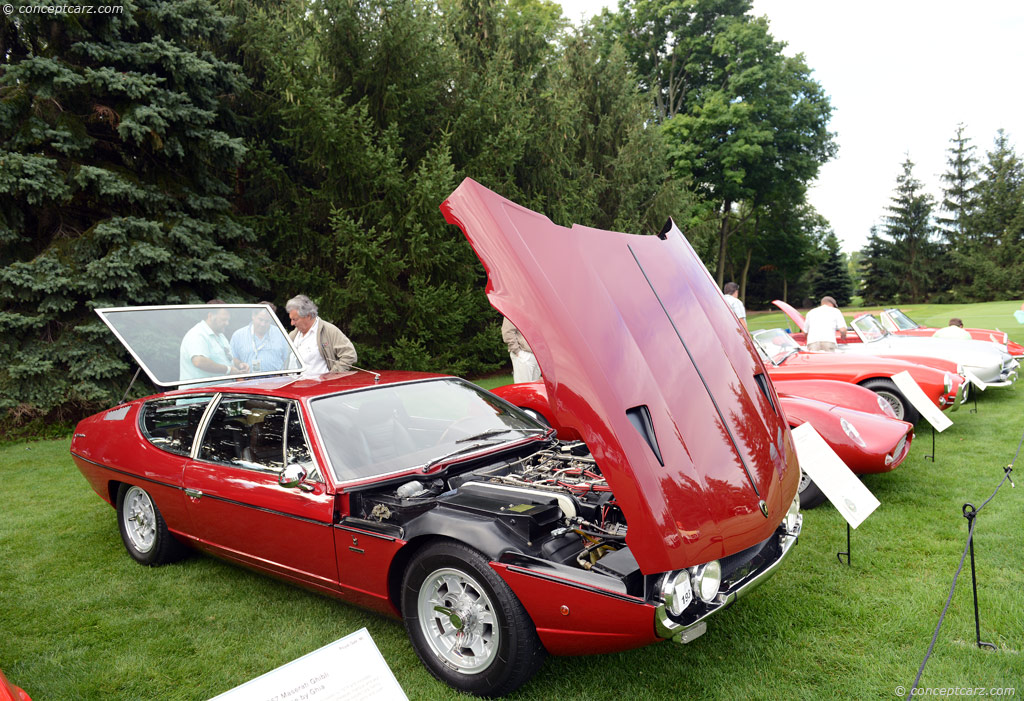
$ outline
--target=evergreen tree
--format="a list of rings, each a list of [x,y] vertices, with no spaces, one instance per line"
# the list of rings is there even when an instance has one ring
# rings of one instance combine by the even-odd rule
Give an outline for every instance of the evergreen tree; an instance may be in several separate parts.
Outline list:
[[[940,176],[944,184],[942,207],[947,216],[936,218],[943,236],[948,244],[955,248],[966,242],[968,221],[976,205],[976,191],[978,176],[975,167],[977,162],[974,155],[975,147],[970,144],[970,138],[966,136],[963,123],[957,125],[956,135],[949,141],[952,145],[947,152],[947,171]]]
[[[933,240],[935,228],[931,219],[933,200],[923,189],[922,183],[913,177],[913,163],[908,157],[902,164],[903,171],[897,178],[897,185],[886,214],[883,218],[885,233],[891,243],[892,260],[899,268],[896,287],[900,301],[913,303],[924,302],[936,287],[935,273],[940,267],[941,247]]]
[[[982,301],[1024,297],[1024,167],[1004,131],[1000,130],[981,170],[980,179],[976,187],[976,205],[969,220],[969,236],[965,245],[960,248],[956,260],[963,270],[963,281],[957,289],[964,298]]]
[[[273,7],[235,0],[229,4],[242,20],[232,48],[254,76],[253,98],[245,103],[252,156],[247,165],[245,208],[274,260],[268,271],[280,301],[300,291],[319,301],[324,317],[339,324],[353,339],[366,366],[472,373],[495,369],[508,361],[499,334],[500,318],[486,301],[484,272],[461,233],[445,223],[436,208],[464,176],[472,177],[507,197],[550,216],[555,222],[656,233],[669,215],[686,209],[685,190],[670,174],[658,130],[645,128],[649,111],[623,53],[599,54],[592,36],[564,33],[566,25],[556,5],[538,0],[445,0],[438,5],[418,0],[322,0],[312,3],[294,0]]]
[[[841,251],[839,242],[834,233],[830,232],[825,241],[825,260],[817,267],[813,291],[815,299],[819,300],[825,296],[832,296],[840,307],[848,305],[852,296],[852,284],[850,279],[846,257]]]
[[[244,144],[224,131],[230,101],[246,84],[237,66],[218,59],[208,50],[211,40],[227,31],[227,22],[211,1],[180,3],[140,0],[117,4],[123,11],[107,14],[16,14],[5,22],[0,70],[0,307],[0,350],[6,362],[0,369],[0,409],[19,420],[48,413],[63,419],[120,397],[132,365],[91,310],[97,306],[202,301],[213,296],[232,297],[238,287],[256,279],[258,269],[246,255],[251,232],[231,219],[229,201],[236,169],[244,153]]]
[[[899,278],[902,273],[893,243],[879,233],[876,227],[872,227],[867,245],[861,250],[860,262],[861,284],[859,290],[865,304],[870,305],[886,304],[896,302],[899,289]]]

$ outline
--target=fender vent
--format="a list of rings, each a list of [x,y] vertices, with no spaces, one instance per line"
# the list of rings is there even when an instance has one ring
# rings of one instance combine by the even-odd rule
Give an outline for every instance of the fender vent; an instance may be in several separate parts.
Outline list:
[[[768,387],[768,379],[764,373],[759,373],[754,375],[754,378],[758,385],[762,393],[768,401],[776,415],[780,413],[774,402]]]
[[[649,410],[646,405],[640,405],[626,410],[626,415],[634,427],[640,434],[648,444],[661,466],[665,465],[658,444]]]

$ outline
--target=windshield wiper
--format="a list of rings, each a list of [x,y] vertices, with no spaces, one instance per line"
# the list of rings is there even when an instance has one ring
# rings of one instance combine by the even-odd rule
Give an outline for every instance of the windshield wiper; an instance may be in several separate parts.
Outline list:
[[[525,433],[545,433],[550,429],[544,428],[506,428],[502,429],[496,429],[487,431],[477,434],[459,439],[453,442],[457,444],[480,439],[488,438],[510,432],[515,431],[519,431]]]
[[[493,441],[475,444],[461,448],[439,457],[433,459],[424,464],[420,471],[425,473],[430,471],[435,466],[461,454],[472,452],[476,450],[494,445]]]

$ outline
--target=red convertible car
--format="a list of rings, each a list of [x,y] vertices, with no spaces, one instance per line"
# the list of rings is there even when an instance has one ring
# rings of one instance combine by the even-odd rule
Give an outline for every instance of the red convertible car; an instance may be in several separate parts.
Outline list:
[[[855,474],[881,473],[895,469],[907,456],[913,436],[913,425],[896,418],[890,405],[868,389],[843,382],[806,380],[774,382],[788,424],[792,429],[808,421]],[[533,382],[507,385],[492,390],[495,394],[522,409],[539,421],[556,429],[559,439],[579,440],[580,436],[573,428],[560,425],[553,418],[544,383]],[[827,498],[806,474],[802,473],[799,491],[801,509],[814,508]],[[833,401],[817,398],[832,395]]]
[[[769,374],[774,383],[785,380],[833,380],[857,384],[873,391],[889,403],[898,418],[913,424],[920,418],[918,412],[891,379],[893,375],[907,371],[932,402],[941,409],[957,409],[963,398],[964,378],[955,372],[955,362],[927,359],[928,365],[892,358],[840,353],[805,351],[784,329],[767,329],[753,332],[752,338],[768,364]],[[940,369],[944,364],[948,369]]]
[[[159,386],[201,384],[131,401],[79,422],[71,446],[73,459],[96,493],[114,507],[125,548],[140,563],[154,565],[172,560],[184,544],[404,620],[413,647],[432,674],[461,691],[484,695],[507,694],[530,679],[546,655],[616,652],[664,640],[691,642],[727,607],[775,573],[796,542],[802,521],[796,496],[800,475],[791,435],[760,358],[686,239],[674,226],[658,236],[636,236],[576,227],[563,228],[467,179],[441,207],[447,220],[461,227],[487,270],[489,301],[526,335],[543,368],[555,419],[576,431],[584,441],[558,442],[551,431],[503,400],[457,378],[412,373],[356,371],[315,377],[299,375],[295,356],[271,377],[251,377],[252,363],[203,361],[196,348],[221,357],[227,335],[243,330],[260,308],[245,306],[101,310],[100,314]],[[238,374],[202,376],[191,368],[231,370]]]
[[[932,337],[938,328],[919,325],[902,311],[895,308],[890,308],[879,313],[879,319],[883,327],[890,333],[897,335]],[[1008,334],[997,329],[965,328],[964,329],[974,340],[988,341],[1005,348],[1012,357],[1019,359],[1024,358],[1024,346],[1009,340]]]

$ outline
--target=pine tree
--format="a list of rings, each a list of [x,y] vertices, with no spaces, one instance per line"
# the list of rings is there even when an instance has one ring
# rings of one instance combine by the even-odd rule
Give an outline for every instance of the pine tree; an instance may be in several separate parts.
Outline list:
[[[886,235],[891,243],[892,260],[899,265],[896,288],[901,301],[915,303],[925,301],[934,290],[936,282],[934,272],[939,269],[941,249],[933,239],[935,229],[931,218],[933,203],[931,196],[924,192],[922,183],[913,177],[913,163],[908,157],[902,165],[903,171],[897,178],[897,186],[883,220]]]
[[[815,299],[819,300],[825,296],[834,297],[840,307],[848,305],[852,296],[852,284],[850,279],[846,257],[841,251],[839,242],[835,234],[830,232],[825,241],[826,259],[818,266],[814,288]]]
[[[896,258],[895,248],[892,242],[881,235],[876,227],[872,227],[867,245],[861,251],[860,261],[861,283],[859,290],[865,304],[873,305],[896,302],[899,290],[900,265]]]
[[[211,40],[227,30],[226,20],[208,0],[179,3],[137,0],[110,14],[17,14],[3,32],[4,65],[0,66],[0,307],[0,350],[6,362],[0,369],[0,410],[17,419],[48,414],[65,419],[118,398],[130,376],[131,363],[91,310],[98,306],[201,301],[214,296],[231,297],[236,286],[255,279],[257,267],[247,263],[246,250],[252,232],[232,220],[229,201],[236,168],[244,154],[244,144],[224,131],[230,101],[246,84],[238,67],[220,60],[207,49]]]
[[[964,273],[964,281],[958,289],[964,297],[981,301],[996,299],[1016,298],[1024,296],[1024,167],[1005,133],[1000,130],[982,168],[976,190],[976,205],[969,222],[969,239],[956,258]]]
[[[947,215],[936,220],[946,241],[954,249],[967,241],[968,220],[976,206],[976,191],[978,176],[975,167],[977,162],[974,154],[975,148],[965,133],[965,127],[962,123],[957,126],[956,134],[949,142],[953,145],[948,149],[947,170],[940,178],[944,182],[942,208]]]

